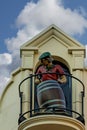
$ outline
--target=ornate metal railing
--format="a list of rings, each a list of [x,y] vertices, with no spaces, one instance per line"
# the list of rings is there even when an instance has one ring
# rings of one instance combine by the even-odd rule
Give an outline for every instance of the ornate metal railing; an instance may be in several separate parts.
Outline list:
[[[75,116],[76,118],[77,119],[83,123],[85,123],[84,118],[84,101],[85,87],[82,81],[75,77],[70,74],[65,74],[66,76],[72,78],[70,79],[74,79],[80,83],[82,88],[81,95],[82,95],[81,99],[82,97],[82,103],[81,107],[82,105],[82,110],[81,114],[73,110],[66,107],[67,108],[60,108],[62,109],[54,107],[50,108],[52,109],[52,112],[45,112],[41,111],[45,108],[41,108],[37,107],[39,108],[32,107],[32,104],[33,100],[34,100],[34,103],[35,101],[36,100],[32,98],[34,97],[33,96],[35,93],[35,88],[33,92],[33,90],[32,86],[33,87],[34,78],[39,75],[41,74],[29,74],[31,75],[27,77],[22,81],[20,82],[19,86],[19,90],[20,104],[20,113],[18,123],[19,123],[26,119],[25,116],[27,114],[29,114],[30,117],[37,116],[45,114],[58,114],[72,117],[73,119],[73,114],[77,115]],[[30,87],[29,85],[30,91],[30,108],[28,112],[27,110],[24,114],[22,108],[22,104],[23,98],[22,100],[23,96],[23,92],[21,90],[22,85],[26,80],[30,80]],[[52,74],[56,74],[61,75],[58,73],[50,73]],[[66,112],[60,113],[60,112],[62,110]],[[46,74],[48,73],[44,73],[42,74]]]

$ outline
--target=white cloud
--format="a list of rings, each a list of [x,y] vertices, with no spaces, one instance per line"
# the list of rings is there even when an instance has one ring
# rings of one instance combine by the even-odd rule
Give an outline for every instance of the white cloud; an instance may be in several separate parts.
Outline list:
[[[81,7],[78,9],[72,10],[69,8],[64,8],[64,6],[62,0],[40,0],[36,3],[28,2],[18,16],[16,21],[16,25],[18,29],[18,31],[16,37],[13,37],[5,39],[5,41],[8,51],[13,55],[7,54],[1,54],[0,57],[0,64],[5,66],[3,67],[2,65],[2,71],[6,72],[3,75],[3,82],[1,86],[4,86],[7,81],[6,78],[7,77],[8,77],[11,71],[15,69],[20,63],[19,58],[19,50],[20,46],[38,33],[48,26],[52,24],[54,24],[61,28],[62,30],[71,35],[73,35],[73,36],[78,34],[81,35],[84,33],[85,33],[85,29],[87,29],[87,20],[86,18],[87,14],[83,8]],[[2,78],[0,75],[0,80],[2,80]],[[5,80],[6,82],[4,82]],[[7,71],[4,71],[5,70]]]
[[[4,54],[0,54],[0,65],[6,65],[11,64],[12,60],[12,58],[11,54],[7,53],[2,53]]]
[[[38,29],[38,30],[51,24],[55,24],[57,25],[65,31],[69,33],[69,34],[73,34],[73,35],[78,33],[81,34],[84,32],[84,28],[87,28],[87,20],[83,17],[83,13],[81,13],[80,9],[82,10],[82,8],[78,9],[80,10],[76,10],[76,9],[72,11],[72,10],[68,8],[66,10],[64,7],[62,3],[62,1],[58,0],[50,0],[50,3],[49,0],[41,0],[36,4],[31,4],[33,3],[29,4],[29,2],[25,7],[20,14],[17,19],[17,23],[18,27],[22,27],[23,25],[23,27],[28,25],[28,30],[29,28],[28,32],[33,26],[33,28]]]
[[[0,95],[2,93],[6,85],[10,78],[8,77],[10,77],[10,73],[8,67],[8,65],[6,64],[2,64],[4,65],[0,65]],[[3,62],[3,59],[2,60]]]

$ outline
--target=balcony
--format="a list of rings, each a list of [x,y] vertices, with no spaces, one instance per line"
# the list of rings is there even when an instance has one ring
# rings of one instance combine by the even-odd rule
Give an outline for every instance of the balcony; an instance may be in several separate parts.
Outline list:
[[[42,130],[46,129],[53,130],[59,130],[57,129],[62,130],[85,130],[84,125],[77,120],[74,119],[69,117],[56,115],[51,115],[51,114],[49,115],[45,115],[36,117],[36,116],[26,120],[22,123],[20,124],[18,130]]]
[[[37,103],[35,95],[36,95],[36,87],[32,87],[34,86],[34,77],[37,75],[31,75],[23,80],[20,84],[19,87],[20,105],[20,114],[18,122],[19,126],[18,125],[18,130],[42,130],[47,129],[54,130],[52,129],[59,130],[57,129],[66,130],[85,130],[84,112],[84,94],[85,89],[84,84],[80,80],[73,76],[68,74],[66,74],[67,77],[70,82],[73,81],[75,85],[79,85],[81,88],[80,94],[81,96],[81,111],[80,113],[74,110],[72,110],[72,105],[66,105],[66,107],[64,108],[60,108],[53,106],[55,107],[49,107],[46,111],[44,107],[40,108],[39,107]],[[24,82],[26,82],[26,80],[29,80],[30,84],[29,89],[30,87],[30,107],[28,111],[25,112],[24,113],[22,108],[23,106],[22,102],[23,98],[23,91],[21,91],[21,88]],[[70,84],[68,81],[68,85]],[[75,79],[76,81],[76,82],[74,81]],[[48,110],[51,109],[51,111]]]

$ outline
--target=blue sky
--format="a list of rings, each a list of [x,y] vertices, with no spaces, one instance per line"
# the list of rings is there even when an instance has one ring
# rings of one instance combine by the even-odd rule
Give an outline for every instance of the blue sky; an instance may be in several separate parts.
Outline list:
[[[52,24],[54,24],[56,25],[66,33],[80,42],[84,45],[87,46],[87,1],[85,0],[39,0],[0,0],[0,69],[0,91],[2,92],[5,86],[9,79],[11,72],[20,66],[20,59],[19,52],[20,46],[37,34],[47,27],[48,26]]]
[[[7,51],[6,45],[4,44],[4,40],[9,37],[15,36],[16,35],[17,29],[15,25],[15,22],[16,18],[22,9],[23,9],[27,2],[29,2],[29,0],[18,0],[20,1],[16,0],[0,0],[0,53],[2,53],[6,51]]]

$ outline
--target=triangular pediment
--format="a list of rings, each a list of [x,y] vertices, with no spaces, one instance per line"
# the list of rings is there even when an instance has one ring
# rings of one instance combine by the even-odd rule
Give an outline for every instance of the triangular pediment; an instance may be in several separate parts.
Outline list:
[[[59,39],[65,43],[67,45],[65,46],[72,47],[85,47],[83,45],[74,39],[72,38],[61,30],[61,29],[56,26],[56,25],[53,24],[47,28],[37,35],[30,40],[26,42],[26,43],[21,46],[21,50],[23,48],[29,47],[27,48],[32,47],[36,47],[40,45],[43,41],[49,38],[55,37]]]
[[[34,50],[32,49],[36,50],[35,49],[37,50],[42,46],[49,43],[49,45],[48,45],[49,47],[51,43],[51,47],[52,46],[51,42],[47,42],[50,41],[54,40],[53,41],[53,43],[55,43],[53,47],[51,48],[55,49],[56,48],[57,40],[59,45],[57,46],[62,46],[60,47],[64,49],[65,46],[68,50],[72,51],[70,50],[75,49],[75,50],[78,49],[85,50],[84,46],[80,43],[74,39],[72,38],[61,30],[61,29],[56,26],[56,25],[53,24],[47,28],[37,35],[30,40],[26,42],[26,43],[21,46],[21,51],[24,50]]]

